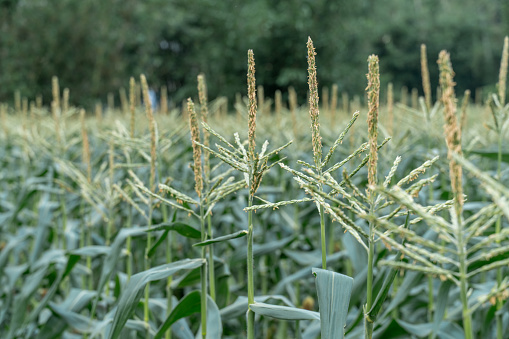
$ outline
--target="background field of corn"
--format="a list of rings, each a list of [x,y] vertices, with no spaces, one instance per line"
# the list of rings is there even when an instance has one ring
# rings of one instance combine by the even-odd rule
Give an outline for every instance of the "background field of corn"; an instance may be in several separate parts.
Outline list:
[[[132,78],[119,106],[111,99],[106,107],[97,106],[93,113],[74,107],[68,91],[53,77],[51,106],[17,94],[14,106],[0,105],[0,337],[7,338],[244,338],[338,338],[344,334],[348,338],[508,338],[509,328],[509,237],[508,106],[506,102],[507,44],[506,38],[497,90],[474,100],[469,92],[454,94],[454,75],[446,52],[441,52],[438,65],[422,45],[423,98],[403,90],[395,103],[393,85],[380,89],[378,57],[370,57],[366,92],[351,98],[331,88],[317,86],[313,44],[308,40],[309,98],[298,98],[291,87],[287,93],[266,93],[255,80],[255,64],[250,50],[247,85],[230,111],[224,97],[208,101],[205,75],[198,76],[195,96],[178,108],[169,108],[164,93],[155,111],[150,107],[146,77]],[[324,289],[346,297],[326,313],[321,274],[341,273],[342,293],[333,282]],[[427,67],[440,68],[440,83],[430,84]]]

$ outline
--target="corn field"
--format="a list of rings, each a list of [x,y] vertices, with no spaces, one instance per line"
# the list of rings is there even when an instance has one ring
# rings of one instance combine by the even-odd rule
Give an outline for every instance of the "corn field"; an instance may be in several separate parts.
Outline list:
[[[422,89],[396,93],[392,85],[380,87],[383,71],[375,54],[366,59],[366,91],[351,98],[336,87],[320,88],[318,81],[323,70],[315,62],[316,53],[310,37],[307,47],[308,98],[299,98],[293,89],[266,94],[256,80],[255,53],[249,49],[246,68],[248,85],[238,84],[240,93],[230,112],[225,97],[208,101],[206,73],[197,77],[196,95],[177,107],[170,107],[163,88],[157,110],[151,107],[146,76],[132,78],[120,92],[120,106],[109,96],[107,105],[88,112],[72,105],[72,94],[53,77],[51,104],[45,105],[40,96],[32,101],[16,92],[13,106],[1,104],[0,155],[0,338],[326,338],[509,338],[509,138],[509,105],[505,99],[508,62],[508,38],[504,40],[497,90],[473,101],[470,92],[456,93],[452,57],[444,50],[437,56],[427,55],[426,46],[421,46]],[[430,84],[429,67],[439,68],[439,83]]]

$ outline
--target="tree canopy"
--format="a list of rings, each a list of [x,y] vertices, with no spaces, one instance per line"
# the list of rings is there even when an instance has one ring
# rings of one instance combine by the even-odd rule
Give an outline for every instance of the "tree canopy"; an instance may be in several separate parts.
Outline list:
[[[365,86],[366,61],[369,54],[379,54],[382,84],[392,81],[394,85],[421,88],[419,55],[421,42],[427,44],[432,83],[437,83],[437,68],[434,62],[441,48],[450,50],[459,90],[472,89],[496,83],[503,38],[509,34],[509,3],[504,0],[337,0],[249,0],[241,2],[230,0],[106,0],[2,0],[0,6],[0,101],[11,101],[15,90],[19,90],[23,96],[32,98],[41,92],[47,102],[51,92],[51,76],[58,75],[62,87],[70,88],[72,103],[86,106],[127,85],[130,76],[146,74],[150,84],[156,87],[167,85],[171,99],[178,103],[186,97],[196,95],[196,75],[206,73],[210,97],[222,95],[232,98],[238,92],[245,93],[247,49],[254,49],[257,68],[257,82],[264,85],[267,95],[292,85],[304,97],[306,92],[306,40],[311,35],[317,51],[318,79],[320,86],[338,85],[340,90],[360,94]]]

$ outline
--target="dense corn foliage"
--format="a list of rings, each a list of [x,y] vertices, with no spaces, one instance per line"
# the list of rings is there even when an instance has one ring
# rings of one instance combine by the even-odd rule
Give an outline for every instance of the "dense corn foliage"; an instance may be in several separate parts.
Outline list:
[[[468,92],[459,106],[454,87],[454,73],[448,52],[441,52],[436,65],[428,65],[425,45],[421,48],[424,97],[407,102],[394,102],[393,85],[381,89],[378,56],[369,56],[367,67],[367,103],[363,107],[358,96],[351,101],[335,87],[323,91],[326,102],[319,99],[320,66],[316,64],[312,39],[308,39],[308,104],[289,87],[288,93],[276,92],[273,100],[256,81],[254,52],[248,52],[246,97],[239,96],[231,113],[222,97],[208,103],[206,75],[198,76],[195,100],[190,98],[182,108],[169,107],[165,94],[156,110],[150,107],[146,77],[130,80],[130,89],[119,109],[112,103],[89,114],[69,103],[69,91],[60,91],[58,79],[53,78],[51,106],[17,97],[15,107],[1,105],[0,162],[0,334],[1,338],[333,338],[504,338],[509,331],[509,226],[508,120],[509,105],[505,103],[508,40],[504,45],[498,89],[481,104],[470,104]],[[429,84],[428,67],[439,67],[440,83]],[[432,99],[431,86],[438,86],[438,100]]]

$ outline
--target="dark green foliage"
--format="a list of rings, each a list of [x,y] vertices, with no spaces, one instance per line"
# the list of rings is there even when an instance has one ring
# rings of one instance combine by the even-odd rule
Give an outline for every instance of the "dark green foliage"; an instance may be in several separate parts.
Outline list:
[[[144,73],[155,88],[166,84],[171,100],[177,105],[184,99],[195,94],[195,79],[200,72],[207,75],[210,97],[227,96],[232,103],[236,92],[243,92],[239,84],[244,82],[245,62],[239,55],[252,48],[257,56],[257,80],[264,85],[266,94],[271,96],[276,89],[296,88],[303,104],[306,91],[306,71],[301,65],[307,53],[301,41],[312,35],[318,53],[317,62],[325,71],[318,78],[319,86],[337,84],[340,92],[359,93],[364,89],[365,56],[371,53],[379,54],[381,60],[382,86],[391,80],[396,87],[420,88],[419,45],[426,42],[430,61],[444,48],[448,48],[453,56],[459,92],[488,85],[495,79],[498,71],[501,41],[509,29],[509,5],[504,1],[409,1],[405,0],[377,1],[326,1],[292,0],[288,1],[256,0],[245,1],[183,0],[112,1],[92,0],[36,0],[32,1],[0,1],[0,102],[11,102],[15,90],[20,90],[22,96],[34,99],[37,94],[43,94],[45,103],[50,104],[50,85],[53,74],[59,77],[61,86],[70,88],[72,103],[92,108],[96,100],[106,101],[106,93],[118,93],[119,87],[127,87],[130,76]],[[439,75],[433,63],[430,68],[432,83]]]

